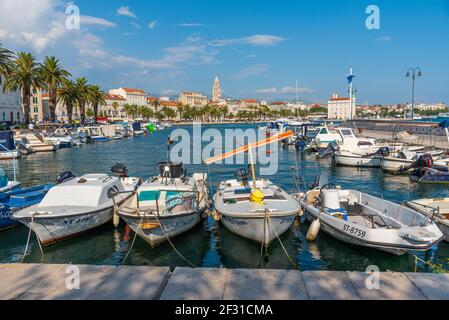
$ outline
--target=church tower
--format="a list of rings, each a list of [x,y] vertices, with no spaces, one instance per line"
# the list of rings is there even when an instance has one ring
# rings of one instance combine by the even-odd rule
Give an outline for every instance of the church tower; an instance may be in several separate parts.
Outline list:
[[[213,83],[212,97],[212,101],[215,102],[219,102],[221,99],[222,94],[220,84],[218,77],[215,77],[214,84]]]

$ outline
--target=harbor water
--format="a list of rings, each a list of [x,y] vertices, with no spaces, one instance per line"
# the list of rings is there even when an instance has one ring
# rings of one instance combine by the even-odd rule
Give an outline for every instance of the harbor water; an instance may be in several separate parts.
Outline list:
[[[25,186],[29,186],[51,182],[63,171],[70,171],[77,175],[110,172],[111,166],[118,162],[126,165],[131,176],[149,177],[158,174],[157,162],[165,160],[167,153],[166,141],[171,132],[178,126],[143,136],[58,150],[52,153],[32,154],[17,161],[17,178]],[[350,188],[380,196],[398,203],[412,199],[447,196],[448,187],[412,184],[407,176],[397,176],[383,173],[380,169],[362,169],[331,166],[330,158],[316,161],[315,156],[280,147],[278,173],[266,177],[289,192],[293,191],[294,176],[297,170],[308,184],[312,183],[317,173],[343,188]],[[416,263],[416,258],[410,254],[395,256],[370,249],[353,246],[339,241],[321,232],[314,242],[306,242],[305,235],[309,225],[296,221],[291,229],[281,237],[286,250],[301,270],[345,270],[365,271],[368,266],[375,265],[382,271],[408,271],[431,272],[432,268],[421,262]],[[268,257],[262,257],[260,245],[231,233],[210,217],[194,229],[172,240],[175,247],[187,259],[196,266],[209,267],[290,269],[295,267],[277,240],[269,246]],[[39,263],[121,265],[134,239],[134,233],[122,222],[117,230],[111,223],[79,237],[44,248],[44,256],[40,252],[34,234],[30,244],[31,252],[24,261],[28,263]],[[131,265],[174,266],[189,266],[167,242],[155,248],[150,247],[138,236],[125,263]],[[0,263],[20,262],[27,239],[28,231],[25,226],[0,232]],[[448,270],[449,244],[442,241],[436,248],[425,253],[415,253],[419,258],[442,266]],[[213,192],[219,181],[232,178],[239,165],[213,165],[209,167]],[[212,127],[222,131],[226,128],[248,128],[252,125],[203,126],[203,130]],[[189,172],[207,172],[207,167],[203,165],[186,165]],[[1,164],[12,178],[13,165],[11,161],[3,161]],[[181,127],[191,131],[191,127]]]

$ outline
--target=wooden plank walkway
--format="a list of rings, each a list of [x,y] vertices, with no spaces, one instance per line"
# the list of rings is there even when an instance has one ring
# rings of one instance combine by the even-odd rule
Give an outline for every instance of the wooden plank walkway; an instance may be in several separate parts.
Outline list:
[[[286,299],[291,300],[371,300],[379,299],[398,300],[417,300],[440,299],[449,300],[449,274],[404,273],[386,272],[380,273],[379,289],[368,289],[365,283],[370,274],[361,272],[323,271],[310,271],[251,269],[175,268],[173,272],[167,267],[127,266],[55,265],[47,264],[0,264],[0,300],[20,299],[31,300],[56,300],[79,299],[124,300],[128,299],[139,300],[266,300]],[[74,276],[79,273],[79,290]]]

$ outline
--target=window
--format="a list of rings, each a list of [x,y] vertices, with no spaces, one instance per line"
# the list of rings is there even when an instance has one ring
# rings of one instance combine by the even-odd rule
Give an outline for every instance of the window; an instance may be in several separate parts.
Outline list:
[[[328,134],[328,130],[326,128],[322,128],[320,132],[320,134]]]
[[[33,96],[33,104],[37,104],[38,102],[38,98]]]

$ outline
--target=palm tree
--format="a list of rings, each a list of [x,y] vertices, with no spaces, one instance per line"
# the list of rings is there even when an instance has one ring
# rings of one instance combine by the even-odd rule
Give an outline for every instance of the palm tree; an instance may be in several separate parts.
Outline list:
[[[16,59],[13,62],[11,71],[7,73],[6,79],[3,85],[3,92],[10,91],[20,90],[21,92],[24,117],[25,124],[29,125],[30,119],[30,108],[31,88],[40,88],[44,85],[40,75],[40,65],[32,54],[23,52],[19,52]]]
[[[114,116],[117,116],[117,111],[119,107],[119,103],[116,101],[115,100],[112,104],[112,107],[114,111]]]
[[[105,93],[99,86],[95,85],[92,85],[88,87],[88,91],[87,100],[93,108],[93,112],[94,122],[97,123],[98,111],[98,107],[106,104],[105,97]]]
[[[178,102],[176,107],[179,115],[179,120],[182,120],[182,116],[185,109],[184,104],[183,106],[182,102]]]
[[[82,77],[77,79],[75,84],[77,92],[78,100],[77,98],[77,103],[79,108],[80,114],[80,119],[82,124],[86,123],[85,122],[86,116],[86,105],[88,101],[89,93],[89,86],[85,77]]]
[[[75,83],[72,81],[68,80],[63,82],[63,84],[59,90],[57,100],[61,102],[66,106],[68,121],[69,124],[72,123],[73,109],[74,105],[79,102],[78,92]]]
[[[156,113],[158,111],[158,107],[162,105],[161,104],[159,100],[155,100],[152,104],[155,110]]]
[[[13,57],[13,53],[9,50],[5,48],[2,47],[0,42],[0,76],[2,75],[6,76],[10,71],[11,69],[11,65]],[[1,85],[1,80],[0,83]]]
[[[46,56],[44,60],[40,71],[42,80],[45,84],[45,89],[48,90],[49,98],[50,121],[55,123],[56,119],[56,115],[55,115],[57,99],[57,91],[65,80],[71,75],[69,72],[62,68],[58,61],[54,56],[50,57]]]

